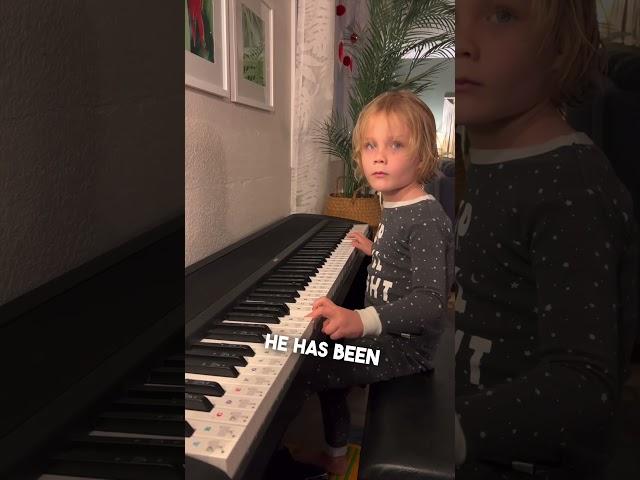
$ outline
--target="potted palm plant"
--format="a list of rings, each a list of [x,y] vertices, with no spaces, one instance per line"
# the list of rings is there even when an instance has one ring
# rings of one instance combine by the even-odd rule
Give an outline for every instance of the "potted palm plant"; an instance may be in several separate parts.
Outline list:
[[[357,177],[352,156],[351,131],[363,107],[381,93],[396,89],[407,89],[419,94],[432,86],[434,75],[444,67],[442,62],[432,63],[432,57],[451,58],[454,47],[455,9],[451,0],[368,0],[369,20],[362,32],[346,32],[351,42],[340,43],[339,56],[343,65],[354,73],[348,96],[348,110],[346,114],[335,111],[319,126],[315,140],[320,144],[323,152],[342,160],[344,172],[341,178],[343,187],[329,196],[324,208],[324,214],[362,221],[375,227],[379,224],[380,210],[377,197],[368,190],[365,179]]]

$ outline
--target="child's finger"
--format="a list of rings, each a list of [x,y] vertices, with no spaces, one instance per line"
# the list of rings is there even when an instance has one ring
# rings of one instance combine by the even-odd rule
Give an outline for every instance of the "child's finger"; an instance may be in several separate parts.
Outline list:
[[[321,297],[317,299],[316,299],[313,304],[312,307],[314,309],[320,306],[324,306],[329,302],[333,303],[326,297]]]
[[[341,329],[337,329],[334,333],[330,335],[331,340],[337,340],[344,337],[344,331]]]
[[[304,316],[306,317],[317,318],[321,316],[325,316],[323,315],[324,309],[324,307],[321,306],[314,308],[312,308],[311,312]]]
[[[334,333],[339,329],[339,324],[336,322],[331,320],[327,320],[323,323],[322,332],[326,334],[326,335],[330,335]]]

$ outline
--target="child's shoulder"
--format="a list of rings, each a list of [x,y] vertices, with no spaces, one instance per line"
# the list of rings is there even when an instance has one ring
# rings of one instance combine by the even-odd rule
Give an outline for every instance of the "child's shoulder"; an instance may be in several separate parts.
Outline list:
[[[397,209],[393,214],[394,219],[399,223],[407,225],[410,230],[416,228],[420,230],[428,229],[431,230],[435,228],[442,231],[451,232],[451,221],[438,200],[429,193],[425,198],[412,204]]]
[[[616,192],[621,184],[605,154],[595,144],[575,144],[563,146],[539,156],[530,158],[521,165],[526,169],[522,176],[530,185],[541,184],[545,183],[556,191],[566,191],[566,189],[579,189],[585,191],[594,189],[605,192],[613,193],[612,189]]]

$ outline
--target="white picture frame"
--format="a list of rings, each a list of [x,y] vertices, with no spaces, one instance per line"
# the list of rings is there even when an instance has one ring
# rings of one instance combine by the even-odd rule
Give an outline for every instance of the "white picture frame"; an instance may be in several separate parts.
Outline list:
[[[212,31],[213,49],[213,62],[202,56],[187,50],[187,42],[191,41],[192,30],[191,25],[191,16],[187,6],[187,0],[183,0],[185,4],[185,85],[189,87],[223,97],[230,98],[228,14],[228,0],[203,0],[203,10],[210,5],[213,18],[209,20],[213,27]],[[196,35],[201,34],[196,20]],[[208,21],[205,18],[205,26]]]
[[[230,48],[231,94],[231,101],[269,111],[275,111],[274,102],[273,9],[266,0],[230,0]],[[254,45],[245,45],[248,36]],[[250,63],[244,61],[248,59]]]

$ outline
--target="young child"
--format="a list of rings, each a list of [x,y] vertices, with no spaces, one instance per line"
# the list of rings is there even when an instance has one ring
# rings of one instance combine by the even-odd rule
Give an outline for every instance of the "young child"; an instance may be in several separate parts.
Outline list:
[[[562,111],[584,91],[597,69],[599,42],[595,0],[458,0],[456,4],[456,122],[465,126],[470,145],[466,192],[459,210],[456,234],[456,443],[457,479],[570,478],[600,478],[623,372],[636,317],[637,240],[631,199],[600,150],[583,134],[575,132],[566,121]]]
[[[346,453],[350,422],[346,396],[350,386],[362,385],[430,370],[445,319],[448,293],[453,280],[453,239],[451,223],[440,205],[432,196],[425,194],[423,186],[436,172],[437,158],[435,122],[431,111],[418,97],[407,91],[392,91],[380,95],[363,109],[354,128],[352,141],[357,168],[373,189],[384,194],[382,219],[373,242],[358,233],[351,237],[355,247],[373,257],[368,269],[365,309],[352,311],[336,305],[326,297],[317,299],[308,317],[323,318],[322,331],[332,339],[358,346],[380,350],[379,366],[344,362],[327,358],[308,357],[304,377],[309,390],[319,392],[325,433],[326,449],[322,453],[293,452],[297,460],[322,466],[330,473],[343,474],[347,467]]]

